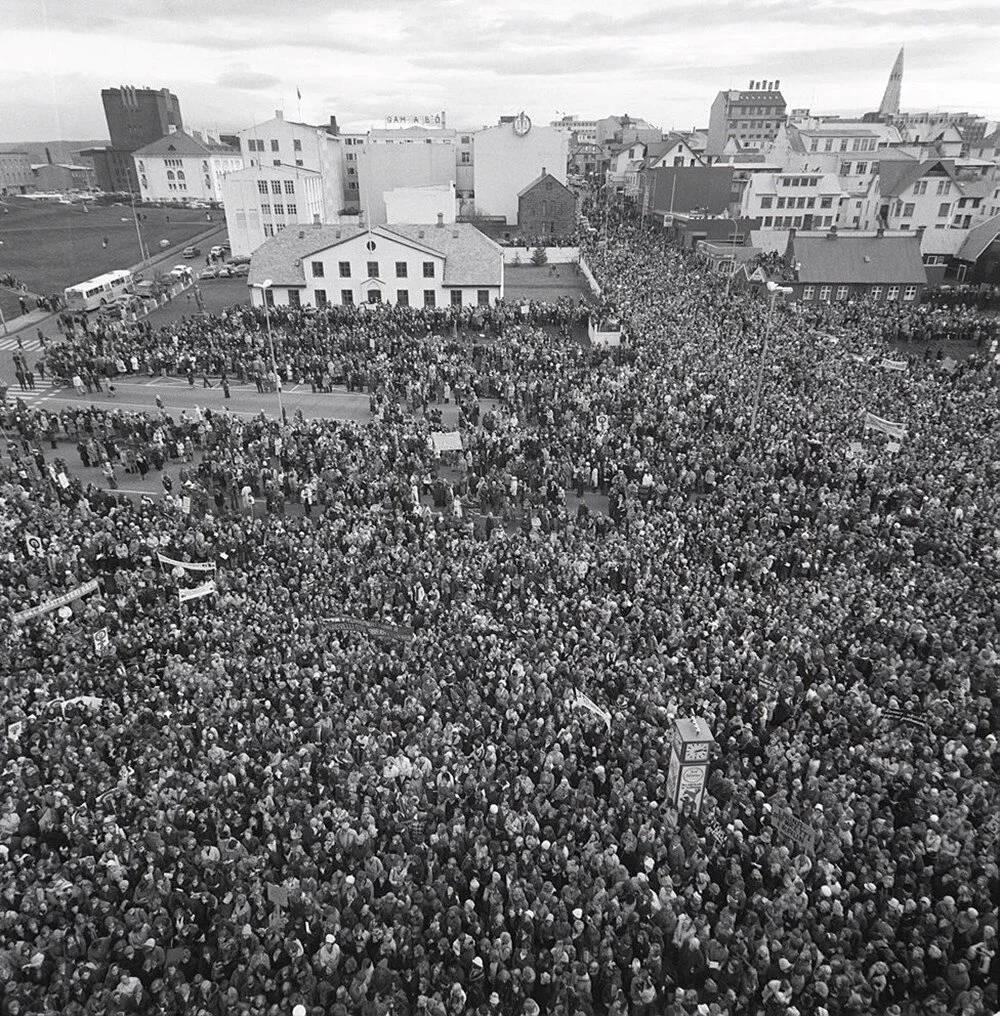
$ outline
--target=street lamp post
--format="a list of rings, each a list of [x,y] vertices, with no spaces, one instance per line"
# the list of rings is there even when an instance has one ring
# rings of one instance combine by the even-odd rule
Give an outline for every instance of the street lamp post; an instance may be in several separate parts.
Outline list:
[[[268,293],[274,282],[269,278],[254,287],[261,289],[264,306],[266,325],[272,369],[275,379],[280,419],[284,424],[285,418],[282,404],[281,381],[277,368],[274,347],[272,331],[270,323],[268,299]]]
[[[776,298],[780,294],[787,295],[793,292],[792,288],[780,286],[772,281],[767,281],[767,289],[770,294],[770,304],[765,326],[765,330],[755,391],[749,433],[751,440],[754,435],[758,418],[760,398],[774,311]]]

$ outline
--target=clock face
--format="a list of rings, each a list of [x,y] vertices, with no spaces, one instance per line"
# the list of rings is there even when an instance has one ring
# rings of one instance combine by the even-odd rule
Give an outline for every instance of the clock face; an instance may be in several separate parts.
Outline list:
[[[523,111],[513,120],[513,129],[516,135],[520,136],[524,136],[531,130],[531,120]]]
[[[709,751],[709,747],[706,742],[701,744],[689,744],[687,747],[686,761],[700,762],[708,760]]]

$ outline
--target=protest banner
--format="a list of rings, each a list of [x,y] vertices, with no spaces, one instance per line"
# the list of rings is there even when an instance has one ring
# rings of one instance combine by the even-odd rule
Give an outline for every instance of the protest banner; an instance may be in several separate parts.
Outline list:
[[[463,447],[461,435],[459,431],[442,432],[436,431],[431,433],[431,438],[434,450],[437,456],[449,451],[461,451]]]
[[[54,611],[74,601],[98,590],[99,586],[98,580],[94,579],[70,591],[36,606],[14,614],[12,620],[14,625],[18,625],[34,618]]]
[[[879,431],[894,439],[899,440],[905,436],[906,430],[905,424],[888,420],[866,411],[864,419],[864,424],[865,430],[872,429]]]
[[[706,823],[706,833],[713,841],[717,848],[721,848],[726,842],[727,836],[727,832],[722,826],[717,817],[713,816],[711,820]]]
[[[774,819],[774,828],[782,836],[807,852],[813,852],[815,843],[815,832],[810,825],[792,816],[781,816]]]
[[[941,363],[941,367],[948,373],[953,374],[957,366],[957,361],[951,357],[946,357]]]
[[[274,910],[271,917],[271,925],[276,926],[281,924],[283,919],[283,908],[287,906],[288,902],[288,891],[286,887],[282,885],[271,883],[267,883],[267,898],[274,906]]]
[[[892,360],[884,357],[881,362],[882,369],[904,372],[908,369],[908,363],[904,360]]]
[[[901,447],[900,443],[895,441],[889,441],[886,446],[886,450],[891,454],[895,454],[900,451]]]
[[[107,652],[110,646],[109,630],[105,627],[95,632],[93,636],[94,648],[98,655],[102,655]]]
[[[206,572],[215,570],[216,566],[215,562],[185,562],[171,558],[164,554],[158,552],[157,557],[161,565],[168,565],[172,567],[179,567],[188,571]]]
[[[898,708],[892,707],[884,707],[881,711],[881,717],[899,723],[904,723],[919,727],[928,732],[930,731],[930,727],[926,720]]]
[[[27,552],[30,557],[34,558],[42,556],[43,551],[41,538],[33,534],[25,534],[24,539]]]
[[[189,589],[178,589],[179,603],[182,604],[191,600],[206,596],[217,592],[215,580],[213,579]]]
[[[847,451],[847,457],[855,461],[860,461],[864,459],[864,454],[863,445],[859,442],[850,442]]]
[[[11,724],[7,727],[6,736],[9,741],[18,741],[23,733],[25,727],[25,723],[22,719]]]
[[[575,707],[585,709],[598,716],[607,726],[609,733],[611,729],[611,716],[610,712],[598,706],[595,702],[582,692],[577,691],[573,704]]]
[[[411,626],[394,625],[386,623],[374,622],[343,616],[337,616],[324,619],[332,630],[350,632],[399,641],[410,641],[413,636],[413,630]]]

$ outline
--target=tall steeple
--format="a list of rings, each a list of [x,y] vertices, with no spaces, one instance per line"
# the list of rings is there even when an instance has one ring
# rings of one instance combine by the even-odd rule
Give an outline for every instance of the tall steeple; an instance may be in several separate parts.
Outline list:
[[[901,85],[902,83],[904,56],[904,50],[901,46],[889,78],[879,109],[879,116],[884,117],[894,116],[899,113]]]

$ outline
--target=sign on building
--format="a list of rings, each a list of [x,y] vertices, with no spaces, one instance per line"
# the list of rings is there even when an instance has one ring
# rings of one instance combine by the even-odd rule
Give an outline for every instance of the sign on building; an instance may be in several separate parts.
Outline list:
[[[387,114],[385,119],[386,127],[404,127],[416,125],[428,127],[441,128],[445,127],[445,119],[443,111],[434,113],[406,113],[402,114],[396,113]]]

